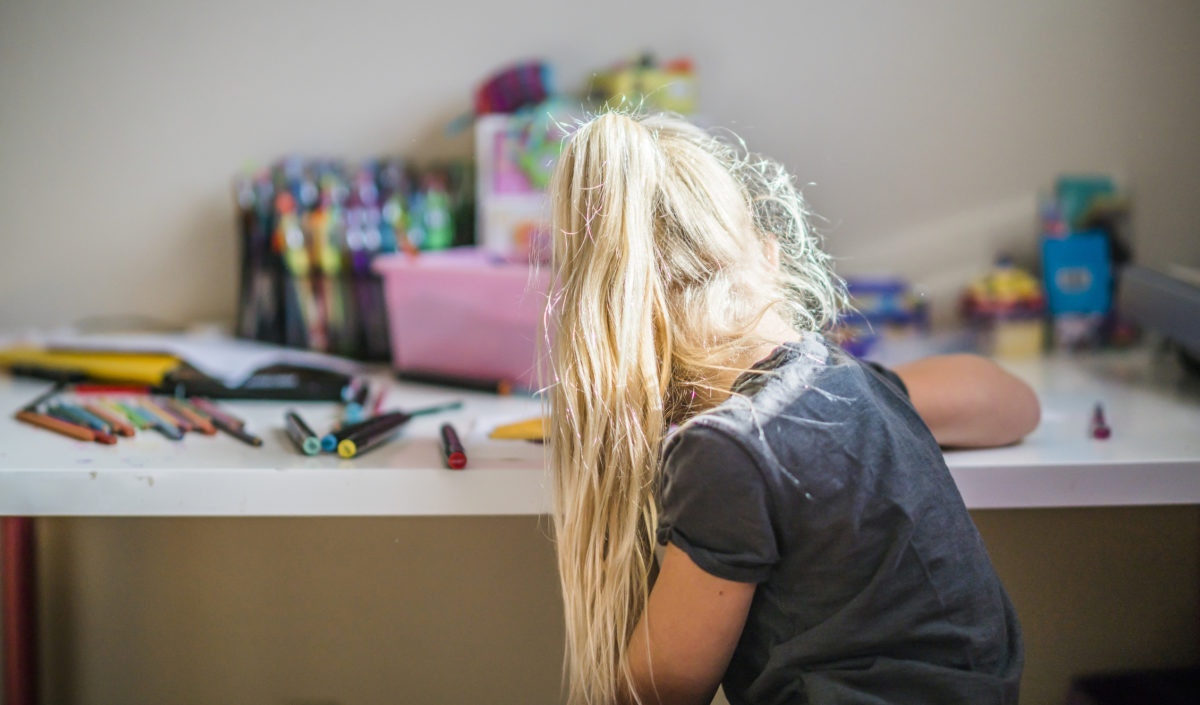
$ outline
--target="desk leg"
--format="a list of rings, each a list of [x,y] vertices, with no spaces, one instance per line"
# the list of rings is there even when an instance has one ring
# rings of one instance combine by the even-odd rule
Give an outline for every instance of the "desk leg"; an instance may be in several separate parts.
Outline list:
[[[34,519],[27,517],[1,517],[0,522],[0,571],[0,586],[3,592],[4,705],[35,705],[37,699],[36,610],[34,540]]]

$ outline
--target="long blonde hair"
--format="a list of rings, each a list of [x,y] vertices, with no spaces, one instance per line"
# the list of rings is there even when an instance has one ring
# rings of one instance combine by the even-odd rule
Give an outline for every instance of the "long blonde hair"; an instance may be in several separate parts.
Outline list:
[[[572,703],[610,703],[629,690],[625,649],[649,596],[658,513],[655,495],[665,429],[716,403],[733,362],[763,343],[752,334],[762,316],[774,311],[798,330],[819,330],[831,321],[843,302],[842,288],[808,226],[805,207],[792,178],[776,163],[747,154],[739,143],[721,140],[679,118],[605,112],[578,126],[567,141],[551,183],[554,282],[549,307],[551,379],[547,385],[550,460],[555,492],[554,523],[566,618],[568,695]]]

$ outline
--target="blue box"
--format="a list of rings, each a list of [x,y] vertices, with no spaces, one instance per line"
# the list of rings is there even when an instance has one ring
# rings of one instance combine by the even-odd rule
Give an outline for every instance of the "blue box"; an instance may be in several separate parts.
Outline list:
[[[1047,238],[1042,241],[1043,276],[1048,308],[1051,315],[1067,313],[1089,313],[1108,314],[1111,305],[1112,271],[1107,236],[1098,232],[1074,233],[1064,238]]]

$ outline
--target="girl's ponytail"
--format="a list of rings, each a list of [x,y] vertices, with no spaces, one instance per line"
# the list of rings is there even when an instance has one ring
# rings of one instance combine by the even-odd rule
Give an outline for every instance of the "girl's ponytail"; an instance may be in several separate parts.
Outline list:
[[[657,513],[653,495],[663,426],[663,399],[671,356],[662,287],[656,265],[654,196],[661,171],[661,156],[648,130],[625,115],[608,114],[579,129],[562,154],[555,181],[553,309],[557,332],[552,354],[555,377],[548,391],[552,418],[550,445],[556,488],[555,528],[566,615],[568,682],[571,702],[613,703],[624,680],[626,646],[648,595]]]

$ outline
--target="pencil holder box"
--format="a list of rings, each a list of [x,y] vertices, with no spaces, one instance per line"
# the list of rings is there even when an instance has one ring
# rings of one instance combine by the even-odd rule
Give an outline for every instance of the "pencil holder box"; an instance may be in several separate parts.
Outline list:
[[[509,386],[531,391],[536,383],[535,371],[539,336],[549,280],[549,271],[475,248],[461,248],[437,252],[377,256],[372,265],[382,278],[389,325],[393,366],[401,375],[438,381],[459,382],[502,389]]]

